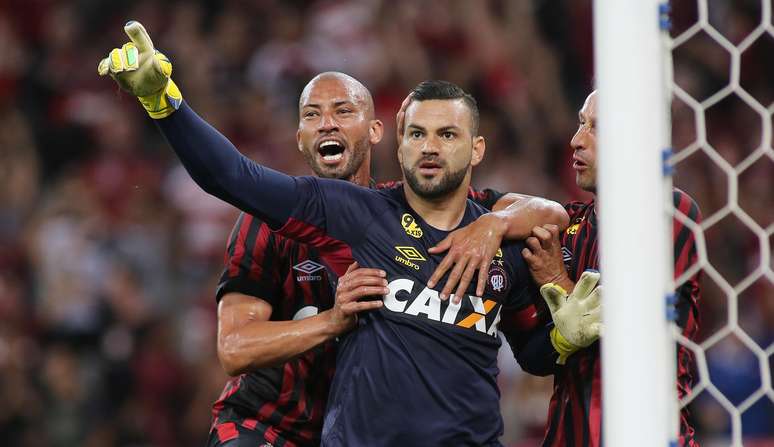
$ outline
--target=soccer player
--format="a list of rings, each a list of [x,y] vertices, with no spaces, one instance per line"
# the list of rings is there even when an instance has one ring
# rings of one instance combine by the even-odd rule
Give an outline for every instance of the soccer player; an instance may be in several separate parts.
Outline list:
[[[356,303],[365,294],[376,294],[385,279],[375,270],[360,268],[340,278],[336,300],[340,308],[334,307],[334,296],[326,266],[325,252],[274,233],[259,218],[243,213],[238,218],[228,244],[226,266],[217,289],[218,311],[218,353],[225,371],[232,376],[213,408],[213,420],[209,446],[232,445],[258,446],[262,441],[277,446],[319,445],[323,412],[334,370],[336,349],[333,339],[354,326],[354,314],[339,311],[353,307],[360,312],[374,307],[379,301]],[[304,87],[299,103],[298,148],[318,177],[343,179],[362,186],[374,186],[370,176],[370,150],[382,137],[382,123],[375,119],[371,93],[359,81],[342,73],[329,72],[318,75]],[[521,240],[529,235],[533,226],[549,222],[565,225],[566,213],[559,204],[529,197],[512,207],[517,213]],[[469,197],[487,209],[500,209],[512,201],[512,195],[505,196],[492,190],[476,191],[470,189]]]
[[[550,404],[547,429],[543,446],[569,446],[584,447],[601,445],[601,371],[599,342],[568,356],[564,365],[558,366],[554,374],[554,390]],[[555,283],[568,291],[572,290],[584,269],[599,269],[597,234],[597,204],[593,199],[587,202],[572,202],[565,205],[571,219],[570,226],[560,234],[556,227],[535,227],[533,236],[527,239],[523,254],[537,284]],[[598,94],[595,90],[587,98],[579,113],[579,126],[571,141],[576,184],[584,190],[595,193],[597,181],[596,114]],[[698,329],[699,273],[696,273],[676,290],[677,299],[678,323],[687,339],[694,338]],[[673,219],[674,277],[679,277],[697,262],[696,244],[692,231],[679,220]],[[680,399],[689,394],[694,381],[691,372],[692,357],[689,350],[680,345],[678,349],[677,387]],[[698,206],[689,195],[678,189],[673,189],[674,208],[694,222],[699,222],[701,218]],[[693,429],[689,422],[687,409],[682,409],[679,445],[684,446],[696,446]]]
[[[601,394],[599,345],[595,343],[586,349],[561,354],[555,372],[555,384],[550,407],[544,446],[601,446]],[[588,202],[571,202],[565,206],[571,218],[570,226],[565,230],[549,225],[534,228],[532,237],[528,238],[523,254],[538,285],[555,284],[570,292],[581,275],[587,269],[599,269],[597,237],[596,204],[593,199]],[[573,167],[576,172],[576,185],[587,191],[596,193],[596,137],[595,132],[597,91],[588,96],[579,114],[580,126],[570,142],[574,151]],[[677,300],[678,323],[687,339],[694,338],[698,330],[699,273],[695,273],[676,292]],[[679,277],[698,261],[693,232],[679,220],[673,219],[674,277]],[[683,346],[678,346],[677,394],[681,399],[689,393],[693,384],[691,352]],[[698,206],[688,194],[675,188],[673,192],[674,208],[693,221],[699,223],[701,216]],[[683,408],[681,416],[679,445],[684,446],[697,446],[687,409]],[[435,271],[429,283],[437,282],[453,264],[462,254],[459,249],[452,248],[447,258]],[[487,232],[485,225],[474,229],[467,226],[448,235],[449,240],[464,240],[473,238],[477,232]],[[471,278],[460,278],[458,274],[453,282],[450,276],[443,291],[451,290],[459,279],[459,287],[465,287]],[[498,238],[487,241],[488,245],[499,243]]]
[[[187,105],[170,77],[172,64],[154,49],[144,29],[137,22],[126,25],[133,42],[113,51],[99,66],[100,74],[110,73],[123,88],[139,98],[196,182],[208,192],[258,217],[282,234],[319,247],[332,271],[340,275],[353,258],[361,265],[383,269],[389,290],[376,310],[360,314],[357,329],[346,335],[339,352],[322,435],[322,445],[497,445],[502,429],[496,380],[497,330],[499,324],[515,342],[518,359],[525,369],[539,374],[552,369],[558,355],[536,305],[527,267],[521,255],[522,242],[505,242],[490,265],[485,296],[473,295],[470,290],[459,300],[441,300],[437,291],[425,285],[438,260],[427,251],[457,227],[467,225],[486,212],[467,198],[472,168],[480,162],[485,152],[484,138],[477,135],[478,117],[475,101],[456,86],[442,82],[424,82],[417,87],[405,115],[405,133],[397,153],[406,180],[403,186],[379,191],[336,180],[307,177],[291,177],[262,166],[241,155],[228,140],[202,120]],[[566,341],[577,349],[594,341],[599,336],[599,288],[594,288],[598,274],[584,274],[571,295],[560,293],[558,287],[548,286],[540,289],[550,306],[552,319]]]

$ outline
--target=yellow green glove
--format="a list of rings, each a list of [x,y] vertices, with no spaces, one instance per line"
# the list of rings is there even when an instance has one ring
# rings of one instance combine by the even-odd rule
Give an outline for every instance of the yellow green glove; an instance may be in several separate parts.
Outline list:
[[[131,41],[123,45],[120,49],[116,48],[111,51],[108,56],[100,61],[98,65],[98,72],[100,76],[110,75],[122,89],[132,95],[137,97],[150,116],[155,119],[165,118],[178,109],[182,101],[182,96],[176,84],[171,80],[172,64],[166,56],[154,49],[153,43],[143,25],[135,21],[129,21],[124,28]]]
[[[551,331],[550,336],[552,344],[559,354],[558,364],[564,364],[569,356],[578,350],[588,346],[598,339],[603,328],[601,320],[601,298],[602,286],[596,287],[600,276],[598,272],[585,271],[575,286],[572,293],[568,295],[566,291],[557,284],[549,283],[542,286],[540,292],[548,306],[554,322],[554,327]]]

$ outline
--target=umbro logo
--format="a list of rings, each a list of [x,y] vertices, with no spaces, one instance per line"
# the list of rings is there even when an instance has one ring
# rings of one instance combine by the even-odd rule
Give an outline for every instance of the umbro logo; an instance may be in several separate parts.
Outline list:
[[[572,260],[572,252],[566,247],[562,247],[561,250],[563,262],[568,265]]]
[[[294,268],[292,269],[300,271],[307,274],[311,274],[324,268],[322,265],[310,260],[306,260],[292,267]]]
[[[306,260],[302,262],[293,266],[293,269],[303,273],[306,275],[299,275],[296,277],[297,281],[308,281],[321,280],[323,276],[319,275],[313,275],[314,273],[324,269],[324,266],[320,264],[310,260]]]
[[[395,246],[396,250],[405,257],[410,260],[415,261],[425,261],[426,259],[415,247],[407,246]]]
[[[413,269],[417,271],[420,271],[420,266],[412,261],[426,261],[426,258],[415,247],[409,246],[395,246],[395,249],[401,254],[395,256],[394,259],[395,261]]]

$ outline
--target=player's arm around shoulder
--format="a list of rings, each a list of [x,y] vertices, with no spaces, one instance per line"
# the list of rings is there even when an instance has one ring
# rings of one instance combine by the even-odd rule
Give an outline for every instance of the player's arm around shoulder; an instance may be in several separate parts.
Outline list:
[[[217,347],[220,362],[227,374],[234,376],[262,368],[280,365],[307,351],[354,328],[358,313],[382,307],[382,300],[362,300],[363,298],[383,296],[388,293],[385,271],[359,267],[354,263],[340,279],[333,308],[312,316],[298,320],[284,321],[271,321],[272,307],[267,300],[235,292],[226,293],[218,305],[218,324]]]
[[[443,240],[428,251],[432,254],[447,253],[430,278],[428,285],[432,287],[450,270],[451,272],[441,293],[442,300],[456,289],[455,296],[462,296],[470,282],[477,278],[476,292],[479,296],[483,293],[487,279],[488,269],[503,240],[521,240],[527,238],[535,226],[554,225],[560,232],[569,225],[569,217],[563,206],[556,202],[543,198],[514,193],[503,194],[493,190],[478,191],[471,189],[468,197],[484,207],[491,207],[492,211],[482,215],[472,223],[451,233]]]
[[[556,225],[561,232],[569,226],[569,216],[564,207],[559,203],[545,198],[515,193],[508,193],[501,197],[492,208],[492,214],[506,224],[505,239],[520,240],[528,237],[535,226]]]

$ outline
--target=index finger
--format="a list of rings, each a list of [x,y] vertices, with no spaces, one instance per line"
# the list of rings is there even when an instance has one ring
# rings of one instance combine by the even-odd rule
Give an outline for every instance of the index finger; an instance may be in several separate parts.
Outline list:
[[[551,233],[546,229],[542,227],[534,227],[532,231],[533,236],[534,236],[543,241],[547,240],[551,238]]]
[[[476,290],[477,296],[482,296],[485,290],[486,284],[489,278],[489,268],[497,252],[496,250],[489,250],[482,258],[479,266],[479,270],[477,286]]]
[[[552,237],[553,238],[558,238],[559,228],[557,225],[553,224],[546,224],[542,227],[547,230],[548,230]]]
[[[350,271],[348,269],[347,275],[351,277],[356,276],[374,276],[385,277],[386,275],[385,271],[380,269],[370,268],[360,268]]]
[[[345,273],[345,275],[348,274],[354,270],[357,269],[358,265],[357,261],[354,261],[353,263],[349,265]]]
[[[134,21],[128,21],[124,28],[125,32],[140,52],[154,51],[153,43],[149,35],[144,27],[140,22]]]

